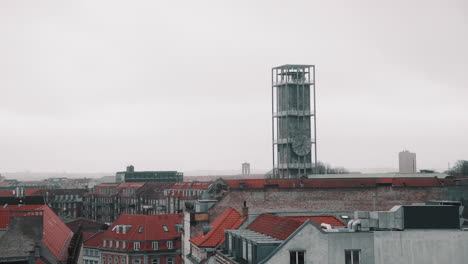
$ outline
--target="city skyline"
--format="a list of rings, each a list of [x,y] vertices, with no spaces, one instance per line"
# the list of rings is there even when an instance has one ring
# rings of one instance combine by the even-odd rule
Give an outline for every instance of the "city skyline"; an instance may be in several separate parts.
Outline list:
[[[447,168],[448,164],[468,157],[467,97],[468,41],[467,4],[463,2],[442,3],[435,1],[397,1],[375,4],[371,0],[338,5],[335,1],[298,2],[287,6],[271,1],[223,3],[213,2],[174,4],[157,4],[149,1],[131,5],[117,1],[68,3],[49,1],[37,5],[14,1],[0,3],[0,89],[2,100],[0,107],[0,173],[22,171],[45,172],[116,172],[133,163],[139,170],[176,170],[180,171],[241,169],[241,162],[249,162],[254,170],[271,170],[271,68],[283,64],[313,64],[317,66],[317,120],[318,156],[320,161],[347,168],[398,168],[398,152],[406,149],[417,154],[418,169]]]

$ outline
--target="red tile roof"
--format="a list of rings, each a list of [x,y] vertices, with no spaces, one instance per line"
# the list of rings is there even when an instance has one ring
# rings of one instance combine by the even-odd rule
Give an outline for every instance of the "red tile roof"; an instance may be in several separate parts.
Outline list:
[[[195,181],[193,182],[179,182],[175,183],[172,187],[168,188],[171,190],[208,190],[209,186],[213,183],[211,182],[201,182]]]
[[[120,183],[117,188],[120,189],[138,189],[145,185],[145,183],[143,182],[130,182],[126,183]]]
[[[73,233],[61,220],[47,205],[24,205],[20,206],[14,205],[10,205],[6,208],[0,208],[0,229],[8,228],[8,224],[10,223],[10,215],[19,216],[37,215],[36,212],[30,212],[33,211],[41,211],[43,216],[43,242],[57,259],[63,261],[67,259],[68,255],[67,249],[73,235]]]
[[[99,231],[95,233],[90,235],[88,234],[86,234],[86,238],[85,239],[85,234],[83,234],[83,243],[85,247],[98,247],[102,246],[102,239],[104,235],[105,231]]]
[[[0,190],[0,196],[14,196],[13,191],[14,190]]]
[[[243,219],[238,211],[232,208],[228,208],[227,210],[212,223],[211,222],[212,229],[205,235],[201,232],[190,240],[192,243],[199,247],[217,247],[223,243],[225,238],[224,230],[236,229],[243,223]]]
[[[144,215],[130,215],[124,214],[119,217],[108,230],[104,231],[100,240],[114,240],[135,241],[148,241],[169,240],[173,240],[181,236],[176,229],[176,224],[182,224],[183,214]],[[121,226],[123,225],[132,225],[127,231],[124,235],[121,229],[117,234],[117,226]],[[142,243],[140,249],[141,250],[151,250],[151,247],[150,243]],[[133,250],[131,243],[127,243],[125,250]],[[102,247],[104,243],[98,243],[98,247]],[[164,249],[165,245],[160,245],[159,248]],[[163,226],[167,228],[167,232],[165,231]]]
[[[295,230],[303,224],[303,222],[297,220],[279,216],[268,214],[262,214],[255,219],[247,228],[253,231],[265,234],[266,235],[283,240],[287,239]]]
[[[447,185],[455,185],[452,179],[441,179],[434,177],[407,178],[395,177],[390,177],[388,178],[334,178],[326,179],[328,178],[314,179],[251,179],[229,180],[225,180],[226,184],[231,188],[238,189],[243,185],[243,188],[256,189],[261,189],[267,187],[292,188],[322,188],[355,187],[375,187],[379,184],[385,183],[386,184],[391,184],[396,187],[437,187]]]
[[[337,217],[329,215],[322,215],[320,216],[283,216],[290,219],[292,219],[297,220],[303,222],[310,220],[319,226],[323,223],[329,224],[332,226],[340,227],[344,227],[347,225],[337,218]]]

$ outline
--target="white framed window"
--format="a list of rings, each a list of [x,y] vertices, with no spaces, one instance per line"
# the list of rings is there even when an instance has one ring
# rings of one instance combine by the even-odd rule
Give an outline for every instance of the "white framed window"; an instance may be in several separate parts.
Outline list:
[[[152,245],[153,250],[158,250],[158,242],[156,241],[154,241],[153,240]]]
[[[360,258],[361,250],[359,249],[346,249],[345,252],[345,264],[360,264]]]
[[[109,242],[109,248],[112,248],[113,244],[113,242],[111,239]]]
[[[173,247],[173,241],[169,241],[171,240],[167,241],[167,243],[166,244],[168,249],[172,249]]]
[[[121,258],[121,264],[126,264],[126,258],[127,257],[123,256]]]
[[[167,264],[174,264],[175,263],[174,258],[175,257],[167,257]]]
[[[134,250],[139,250],[140,248],[140,242],[134,242]]]
[[[115,246],[117,250],[119,247],[119,241],[116,241],[116,245]]]
[[[103,240],[103,247],[106,247],[106,240]]]
[[[136,259],[133,259],[133,264],[140,264],[141,262],[142,261],[138,258],[134,258]]]
[[[119,258],[120,257],[116,256],[114,258],[114,264],[119,264]]]
[[[290,264],[305,264],[305,251],[290,251]]]
[[[152,260],[152,264],[160,264],[160,258],[156,257],[155,256]]]
[[[123,241],[122,244],[122,249],[125,249],[126,247],[126,241]]]
[[[108,264],[112,264],[112,256],[108,256]]]

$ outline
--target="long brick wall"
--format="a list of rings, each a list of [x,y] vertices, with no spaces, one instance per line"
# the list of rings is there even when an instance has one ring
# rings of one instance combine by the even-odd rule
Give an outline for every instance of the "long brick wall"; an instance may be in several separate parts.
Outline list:
[[[280,189],[243,189],[231,190],[214,206],[209,210],[210,222],[217,218],[227,207],[232,207],[240,211],[243,205],[243,201],[246,201],[249,208],[249,213],[282,212],[328,211],[340,211],[373,210],[373,196],[375,193],[375,200],[376,210],[389,210],[395,205],[400,205],[416,203],[422,203],[429,200],[449,200],[448,187],[400,187],[380,186],[378,187],[340,188],[302,188]],[[465,188],[462,192],[466,192]],[[449,197],[452,199],[456,197]]]

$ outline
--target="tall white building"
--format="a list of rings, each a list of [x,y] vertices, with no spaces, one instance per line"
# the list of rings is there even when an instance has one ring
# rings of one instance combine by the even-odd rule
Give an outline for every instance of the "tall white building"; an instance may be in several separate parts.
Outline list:
[[[416,153],[414,153],[410,152],[406,150],[399,153],[399,173],[415,173],[417,172],[416,165]]]

